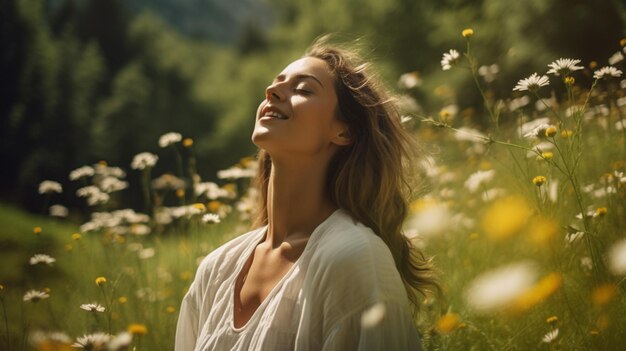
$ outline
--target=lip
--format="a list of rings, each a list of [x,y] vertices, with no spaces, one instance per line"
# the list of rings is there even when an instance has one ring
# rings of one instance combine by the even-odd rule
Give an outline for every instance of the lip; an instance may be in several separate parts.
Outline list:
[[[286,120],[290,117],[280,109],[275,106],[268,104],[261,109],[260,117],[259,119],[269,120],[270,119]],[[274,112],[286,117],[285,119],[276,118],[276,117],[267,116],[265,115],[269,112]]]

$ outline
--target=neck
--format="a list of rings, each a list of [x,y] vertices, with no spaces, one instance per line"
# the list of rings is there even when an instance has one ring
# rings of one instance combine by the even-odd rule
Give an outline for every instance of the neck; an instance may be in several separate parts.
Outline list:
[[[274,248],[278,247],[289,238],[309,237],[316,227],[338,208],[332,202],[327,195],[326,182],[326,174],[329,162],[321,162],[317,160],[306,161],[300,160],[293,162],[277,162],[273,160],[268,187],[267,201],[268,229],[266,240]]]

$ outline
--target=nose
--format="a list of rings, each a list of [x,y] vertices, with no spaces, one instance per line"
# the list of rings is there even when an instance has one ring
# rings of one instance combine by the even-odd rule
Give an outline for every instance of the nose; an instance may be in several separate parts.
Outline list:
[[[283,95],[278,88],[276,84],[272,84],[266,88],[266,93],[265,91],[267,101],[282,101],[283,99]]]

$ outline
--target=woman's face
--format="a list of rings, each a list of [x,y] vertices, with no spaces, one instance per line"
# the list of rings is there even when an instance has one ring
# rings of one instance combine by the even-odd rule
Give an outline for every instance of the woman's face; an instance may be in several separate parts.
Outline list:
[[[282,71],[266,89],[266,99],[262,101],[257,111],[255,127],[252,136],[252,141],[259,147],[268,151],[273,158],[282,155],[295,155],[299,156],[327,154],[331,156],[338,145],[345,145],[346,141],[343,132],[346,128],[344,123],[338,120],[336,116],[337,104],[337,97],[334,85],[334,80],[327,65],[322,59],[307,57],[293,62]]]

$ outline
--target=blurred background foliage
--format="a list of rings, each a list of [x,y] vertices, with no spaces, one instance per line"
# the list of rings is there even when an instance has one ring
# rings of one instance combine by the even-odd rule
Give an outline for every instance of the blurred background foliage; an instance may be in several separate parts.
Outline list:
[[[449,102],[457,104],[461,110],[481,112],[482,102],[468,74],[444,75],[439,64],[442,53],[450,49],[465,50],[461,30],[470,26],[476,33],[473,41],[480,64],[499,64],[501,75],[487,87],[488,93],[509,92],[517,80],[535,71],[546,72],[545,63],[560,57],[580,58],[586,64],[595,59],[601,62],[618,48],[619,39],[625,36],[626,5],[620,0],[530,0],[524,1],[472,0],[359,0],[326,1],[254,0],[239,1],[217,0],[131,0],[0,0],[0,160],[1,164],[0,199],[33,210],[41,208],[36,186],[43,179],[53,179],[67,185],[69,170],[102,160],[127,169],[134,154],[145,151],[156,152],[158,136],[173,130],[193,139],[200,174],[207,178],[256,150],[249,139],[253,124],[253,117],[267,83],[290,61],[300,56],[313,39],[326,32],[337,33],[340,40],[358,40],[368,56],[375,61],[384,78],[393,88],[402,72],[417,72],[423,84],[404,93],[412,95],[424,111],[436,111]],[[175,161],[164,154],[155,172]],[[62,202],[71,206],[77,204],[74,195],[65,193]],[[128,200],[136,204],[141,201],[140,194],[128,194]],[[479,126],[482,113],[467,114]]]

